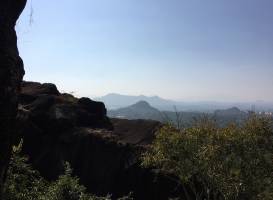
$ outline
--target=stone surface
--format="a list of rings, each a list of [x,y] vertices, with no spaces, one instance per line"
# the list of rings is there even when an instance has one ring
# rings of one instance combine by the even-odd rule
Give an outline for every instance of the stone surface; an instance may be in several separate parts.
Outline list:
[[[143,119],[135,120],[120,119],[116,119],[112,118],[111,121],[114,127],[114,134],[118,136],[118,137],[122,142],[131,144],[136,145],[146,145],[150,144],[153,140],[158,129],[162,126],[160,122],[151,120],[141,120]]]
[[[14,130],[15,125],[16,121],[15,120],[17,113],[17,94],[20,88],[20,84],[24,73],[23,62],[19,55],[17,47],[17,38],[16,33],[14,28],[17,20],[25,6],[27,0],[0,0],[0,192],[1,192],[3,183],[5,179],[5,175],[10,157],[11,147],[13,143],[16,138],[16,130]]]

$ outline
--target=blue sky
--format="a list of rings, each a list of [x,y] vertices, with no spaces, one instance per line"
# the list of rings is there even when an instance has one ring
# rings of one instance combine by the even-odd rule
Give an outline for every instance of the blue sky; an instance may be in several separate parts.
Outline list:
[[[158,95],[165,98],[179,100],[252,101],[258,100],[273,101],[273,0],[121,0],[50,0],[46,1],[32,0],[33,14],[33,22],[29,25],[30,19],[31,2],[30,0],[17,26],[19,51],[25,62],[26,75],[24,79],[42,82],[54,82],[61,91],[69,92],[73,91],[80,96],[100,96],[112,92],[135,95]]]

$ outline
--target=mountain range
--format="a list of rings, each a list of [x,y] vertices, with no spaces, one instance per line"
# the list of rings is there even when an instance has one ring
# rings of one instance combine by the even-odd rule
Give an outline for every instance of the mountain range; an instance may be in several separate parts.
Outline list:
[[[131,120],[138,119],[145,119],[154,120],[162,122],[167,122],[172,123],[177,125],[179,124],[185,126],[190,126],[196,120],[200,119],[205,116],[209,117],[211,119],[215,120],[220,126],[228,124],[232,122],[239,123],[246,119],[248,116],[248,112],[241,111],[239,108],[235,107],[229,108],[230,109],[217,110],[212,113],[193,112],[185,111],[175,111],[177,112],[169,111],[161,111],[153,107],[147,102],[143,101],[140,101],[132,105],[122,108],[112,110],[108,110],[107,115],[112,118],[127,119]]]
[[[217,110],[230,109],[228,108],[236,107],[244,111],[248,111],[250,110],[259,112],[262,111],[273,111],[273,103],[266,102],[262,101],[248,102],[227,102],[205,101],[195,101],[191,102],[185,101],[179,101],[169,100],[156,96],[146,96],[142,95],[136,96],[124,95],[113,93],[94,99],[97,101],[102,101],[106,105],[107,109],[113,110],[114,109],[123,108],[134,104],[140,101],[144,101],[148,103],[153,107],[161,111],[172,111],[179,110],[177,111],[199,112],[212,113]]]
[[[136,96],[124,95],[113,93],[111,93],[104,96],[97,98],[95,98],[96,101],[100,101],[104,102],[107,108],[110,109],[116,109],[126,107],[134,104],[141,101],[144,101],[150,104],[154,107],[158,109],[163,110],[168,109],[166,110],[173,109],[173,106],[177,104],[177,102],[171,100],[167,100],[159,97],[157,96],[150,96],[152,97],[142,95]]]

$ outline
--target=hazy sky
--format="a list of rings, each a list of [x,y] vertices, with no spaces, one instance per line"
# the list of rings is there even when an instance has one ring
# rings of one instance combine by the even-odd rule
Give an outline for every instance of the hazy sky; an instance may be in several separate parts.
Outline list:
[[[69,92],[73,91],[80,96],[99,96],[109,93],[156,95],[170,99],[193,100],[240,101],[264,100],[273,102],[273,0],[267,0],[46,0],[32,0],[33,14],[33,21],[30,26],[31,0],[28,4],[17,26],[19,49],[25,63],[26,74],[25,79],[42,82],[54,82],[63,91]]]

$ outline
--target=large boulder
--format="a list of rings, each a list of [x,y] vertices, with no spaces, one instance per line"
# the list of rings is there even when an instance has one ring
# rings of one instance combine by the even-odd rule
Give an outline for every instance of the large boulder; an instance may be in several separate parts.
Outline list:
[[[101,115],[102,117],[106,115],[106,110],[105,105],[101,102],[97,102],[90,100],[92,99],[86,98],[80,98],[78,101],[78,103],[81,107],[85,109],[89,112],[94,113],[101,113]]]
[[[31,95],[35,96],[43,94],[54,95],[60,95],[60,93],[55,85],[51,83],[43,83],[43,84],[36,82],[28,82],[24,81],[23,83],[22,81],[22,92],[21,94],[27,95]]]
[[[46,83],[42,84],[37,82],[27,82],[25,81],[21,83],[22,89],[20,96],[19,96],[21,104],[27,104],[32,102],[38,97],[41,95],[43,96],[48,95],[60,95],[60,93],[55,85],[50,83]]]

